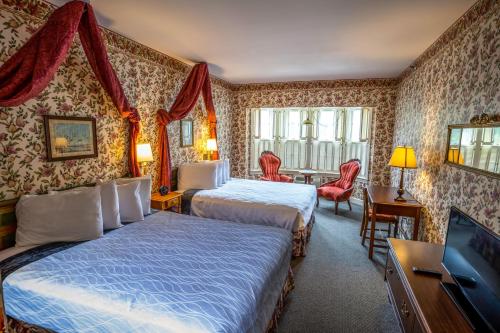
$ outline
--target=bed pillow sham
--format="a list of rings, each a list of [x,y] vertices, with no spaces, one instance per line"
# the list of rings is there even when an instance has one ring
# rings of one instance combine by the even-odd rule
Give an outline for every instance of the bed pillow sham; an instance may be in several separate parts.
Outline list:
[[[191,189],[213,189],[217,188],[217,165],[214,163],[191,163],[189,164],[183,164],[179,166],[178,175],[178,190],[183,191]]]
[[[221,160],[214,160],[212,161],[203,161],[200,163],[211,163],[215,164],[217,169],[216,170],[217,183],[217,187],[219,187],[223,185],[226,182],[225,177],[224,162]]]
[[[125,184],[136,181],[140,181],[140,189],[139,191],[141,202],[143,213],[145,215],[151,214],[151,199],[152,183],[151,174],[146,176],[131,178],[120,178],[116,180],[116,184],[119,185]]]
[[[96,182],[100,189],[101,204],[101,208],[103,221],[103,229],[106,230],[116,229],[123,226],[120,221],[119,206],[118,195],[116,187],[116,184],[114,180],[106,182],[99,180]],[[62,191],[49,191],[49,194],[57,194],[64,193],[69,191],[73,191],[73,192],[87,189],[90,187],[79,187]]]
[[[224,161],[223,159],[224,167],[224,178],[226,182],[230,180],[230,164],[229,159],[225,159]]]
[[[104,230],[115,229],[122,227],[120,216],[119,205],[119,201],[117,187],[116,182],[113,180],[106,182],[99,180],[98,179],[97,183],[101,188],[101,205],[102,209],[103,221]]]
[[[117,189],[119,202],[119,208],[120,218],[121,222],[135,222],[144,220],[144,216],[141,202],[140,189],[140,181],[134,181],[125,184],[117,185]]]
[[[60,193],[56,195],[23,195],[16,205],[17,228],[16,233],[16,247],[48,244],[54,242],[70,242],[96,239],[102,236],[103,232],[103,223],[101,207],[100,187],[81,189],[80,191],[68,191]]]

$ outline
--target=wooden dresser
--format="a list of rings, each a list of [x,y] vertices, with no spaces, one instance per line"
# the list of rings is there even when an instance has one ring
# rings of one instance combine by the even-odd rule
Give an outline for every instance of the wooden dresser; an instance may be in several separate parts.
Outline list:
[[[444,246],[422,242],[396,239],[390,238],[389,243],[389,249],[385,273],[389,297],[399,321],[402,330],[407,333],[434,332],[451,332],[456,333],[473,331],[452,300],[440,285],[441,278],[422,274],[417,274],[412,271],[413,266],[440,271],[442,272],[444,281],[450,281],[451,277],[442,269],[441,262]]]

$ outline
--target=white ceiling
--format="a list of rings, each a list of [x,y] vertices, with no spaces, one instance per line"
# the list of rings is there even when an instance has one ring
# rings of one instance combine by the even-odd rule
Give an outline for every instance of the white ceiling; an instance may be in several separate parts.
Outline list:
[[[234,83],[337,79],[374,78],[396,77],[473,4],[473,0],[261,0],[91,0],[100,24],[121,34],[176,58],[190,62],[207,61],[212,74]],[[67,0],[50,0],[58,6]]]

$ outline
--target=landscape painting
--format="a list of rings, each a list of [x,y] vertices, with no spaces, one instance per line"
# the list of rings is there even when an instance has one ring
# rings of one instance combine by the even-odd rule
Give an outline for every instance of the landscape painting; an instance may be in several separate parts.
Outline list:
[[[44,120],[47,149],[47,161],[53,161],[97,157],[96,123],[94,118],[57,116],[44,116]]]

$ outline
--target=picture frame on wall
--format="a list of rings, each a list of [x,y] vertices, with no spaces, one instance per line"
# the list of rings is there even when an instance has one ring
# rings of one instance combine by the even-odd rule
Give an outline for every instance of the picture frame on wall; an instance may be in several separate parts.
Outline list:
[[[47,161],[56,161],[77,159],[90,158],[98,157],[96,127],[96,118],[88,117],[58,116],[48,115],[44,115],[44,121],[47,157]]]
[[[194,145],[193,126],[193,120],[191,119],[183,119],[181,120],[180,121],[180,146],[183,147],[191,147]]]

